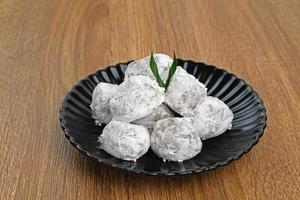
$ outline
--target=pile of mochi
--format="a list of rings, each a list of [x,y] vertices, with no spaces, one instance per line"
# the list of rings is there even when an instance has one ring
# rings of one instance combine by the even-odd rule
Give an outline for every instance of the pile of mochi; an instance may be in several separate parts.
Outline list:
[[[129,161],[135,161],[146,153],[150,147],[154,153],[165,161],[172,161],[181,162],[192,158],[201,152],[202,146],[202,140],[218,136],[232,127],[233,114],[227,105],[217,98],[207,96],[207,88],[194,77],[188,73],[181,67],[177,66],[176,71],[171,80],[167,90],[159,86],[150,68],[150,56],[136,61],[129,64],[125,73],[124,81],[119,85],[101,82],[96,86],[93,92],[91,105],[92,116],[97,124],[107,124],[99,137],[100,148],[117,158]],[[154,58],[160,75],[165,82],[168,77],[168,73],[174,59],[164,54],[154,54]]]

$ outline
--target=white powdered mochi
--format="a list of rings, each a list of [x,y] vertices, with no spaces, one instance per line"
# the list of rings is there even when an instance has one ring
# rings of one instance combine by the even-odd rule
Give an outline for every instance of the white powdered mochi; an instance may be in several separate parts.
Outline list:
[[[174,113],[172,111],[167,105],[163,104],[162,105],[156,108],[153,112],[146,116],[140,119],[133,121],[132,123],[145,126],[145,127],[149,129],[153,129],[156,122],[162,119],[169,117],[174,117]]]
[[[135,61],[129,64],[125,72],[125,79],[130,77],[133,76],[140,75],[149,76],[152,80],[156,80],[156,79],[153,74],[150,67],[150,56],[143,58]],[[166,81],[168,77],[169,68],[171,67],[173,60],[170,56],[163,54],[153,54],[153,56],[156,62],[160,76],[161,76],[162,80]]]
[[[138,119],[142,118],[148,115],[154,111],[154,109],[161,105],[164,101],[164,89],[158,86],[158,84],[147,76],[143,76],[139,75],[140,76],[132,76],[119,85],[117,92],[110,100],[110,110],[112,114],[113,119],[126,122],[131,122]]]
[[[109,107],[109,102],[112,97],[117,91],[118,85],[110,84],[111,83],[100,82],[95,88],[93,91],[92,96],[92,102],[90,106],[92,111],[92,116],[97,122],[98,123],[102,123],[106,124],[110,122],[112,118],[112,116]]]
[[[166,104],[171,107],[174,111],[178,112],[179,114],[183,116],[187,116],[191,114],[191,113],[198,103],[203,101],[207,96],[207,89],[204,84],[200,83],[194,76],[189,74],[182,68],[178,66],[175,73],[170,82],[170,84],[166,92],[165,96],[166,100]]]
[[[202,148],[202,144],[201,140],[199,136],[193,127],[191,119],[187,118],[166,118],[157,122],[151,135],[151,148],[154,153],[165,160],[174,161],[180,162],[192,158],[198,154],[199,154]]]
[[[207,97],[203,102],[198,104],[196,108],[190,117],[192,118],[194,127],[201,138],[203,140],[210,138],[215,137],[225,132],[226,130],[231,129],[232,125],[232,121],[234,117],[234,115],[227,105],[223,102],[217,98],[213,97]]]
[[[145,154],[148,150],[150,146],[150,135],[148,131],[145,127],[138,125],[129,124],[129,123],[112,120],[103,130],[102,134],[99,136],[100,148],[117,158],[129,161],[134,161]]]

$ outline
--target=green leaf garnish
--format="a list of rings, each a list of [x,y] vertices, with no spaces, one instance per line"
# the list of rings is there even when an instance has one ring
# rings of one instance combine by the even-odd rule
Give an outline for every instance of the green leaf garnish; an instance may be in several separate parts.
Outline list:
[[[174,51],[173,54],[174,52],[173,62],[169,70],[168,78],[165,85],[165,87],[166,91],[170,83],[171,79],[175,73],[177,68],[177,61],[176,56]]]
[[[152,72],[156,79],[159,86],[161,87],[165,87],[165,85],[159,74],[157,65],[155,60],[153,56],[153,53],[151,53],[150,62],[150,67]]]

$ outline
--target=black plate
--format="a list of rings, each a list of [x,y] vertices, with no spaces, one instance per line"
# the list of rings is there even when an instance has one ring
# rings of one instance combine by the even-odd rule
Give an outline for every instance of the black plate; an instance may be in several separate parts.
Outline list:
[[[164,162],[150,150],[142,157],[138,159],[136,163],[125,161],[115,158],[104,151],[97,148],[98,145],[97,140],[102,131],[104,126],[96,126],[91,116],[90,104],[93,88],[100,82],[107,82],[116,84],[120,84],[123,80],[124,76],[124,72],[129,62],[114,65],[90,75],[85,79],[82,80],[71,89],[65,97],[63,101],[60,113],[60,120],[62,129],[65,135],[72,145],[85,155],[101,164],[125,171],[150,175],[183,175],[202,172],[202,171],[209,170],[228,163],[233,160],[237,159],[250,150],[252,146],[257,143],[266,126],[266,111],[261,99],[253,89],[242,80],[222,69],[203,63],[178,59],[178,65],[181,66],[207,86],[209,95],[217,97],[226,103],[234,113],[233,128],[220,136],[203,141],[203,149],[201,153],[195,157],[182,163],[170,162]]]

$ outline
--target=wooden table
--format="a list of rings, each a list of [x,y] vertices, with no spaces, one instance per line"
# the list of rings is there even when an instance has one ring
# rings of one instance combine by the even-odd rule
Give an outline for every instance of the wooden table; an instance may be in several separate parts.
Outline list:
[[[0,5],[0,115],[0,199],[156,199],[300,199],[300,29],[300,0],[285,1],[279,0],[235,0],[231,1],[191,0],[157,0],[153,1],[121,0],[1,0]],[[171,54],[174,49],[180,58],[188,58],[222,66],[245,80],[257,90],[265,102],[268,113],[268,126],[258,145],[240,159],[218,169],[193,176],[172,178],[148,177],[124,173],[100,166],[83,156],[69,144],[62,133],[58,121],[59,107],[64,96],[70,87],[88,74],[110,64],[147,56],[151,51]]]

